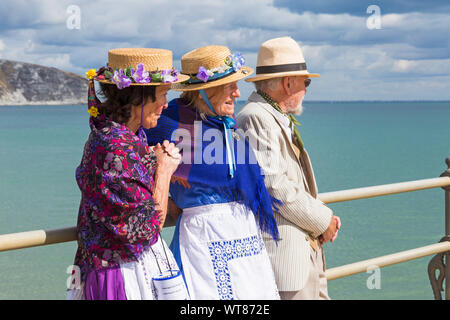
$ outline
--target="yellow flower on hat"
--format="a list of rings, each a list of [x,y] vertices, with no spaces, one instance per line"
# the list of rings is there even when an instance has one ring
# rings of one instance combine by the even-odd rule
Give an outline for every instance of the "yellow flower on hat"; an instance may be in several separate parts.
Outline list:
[[[95,118],[96,117],[97,117],[99,113],[97,108],[93,106],[89,108],[88,111],[91,116]]]
[[[86,75],[87,79],[91,80],[93,77],[97,75],[96,69],[90,69],[87,73],[86,71]]]

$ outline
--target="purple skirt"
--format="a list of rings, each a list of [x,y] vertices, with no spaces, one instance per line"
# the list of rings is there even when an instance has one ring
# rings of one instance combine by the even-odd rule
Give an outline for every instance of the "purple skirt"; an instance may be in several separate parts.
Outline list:
[[[92,270],[88,273],[85,284],[84,289],[84,295],[86,300],[127,300],[125,291],[124,280],[121,272],[120,265],[119,267],[101,269],[99,270]]]

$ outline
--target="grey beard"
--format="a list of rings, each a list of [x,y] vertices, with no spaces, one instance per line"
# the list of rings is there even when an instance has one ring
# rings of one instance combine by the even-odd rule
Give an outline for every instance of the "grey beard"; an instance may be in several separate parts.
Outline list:
[[[297,116],[301,115],[303,111],[303,106],[301,101],[296,108],[288,112],[290,113]]]
[[[303,98],[298,105],[294,108],[290,108],[287,112],[294,115],[299,116],[303,111],[303,107],[302,102],[303,104]]]

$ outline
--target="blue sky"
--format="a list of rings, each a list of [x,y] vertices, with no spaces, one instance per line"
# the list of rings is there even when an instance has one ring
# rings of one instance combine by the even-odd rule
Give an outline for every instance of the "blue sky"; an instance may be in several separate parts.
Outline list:
[[[248,66],[255,67],[258,47],[263,42],[271,38],[289,35],[302,46],[309,71],[322,74],[320,78],[314,79],[305,100],[450,100],[450,1],[385,0],[352,1],[260,0],[186,0],[106,1],[64,0],[14,1],[0,0],[0,58],[42,64],[81,74],[91,68],[98,68],[106,63],[108,49],[120,47],[155,47],[171,49],[174,54],[174,65],[179,68],[181,55],[195,48],[210,44],[227,45],[233,52],[240,51],[246,58]],[[380,29],[369,28],[367,23],[374,20],[373,11],[367,12],[367,7],[377,5],[380,10]],[[74,22],[69,6],[76,6],[80,14],[80,28],[70,29],[66,22]],[[245,99],[253,89],[253,85],[240,81],[241,99]]]

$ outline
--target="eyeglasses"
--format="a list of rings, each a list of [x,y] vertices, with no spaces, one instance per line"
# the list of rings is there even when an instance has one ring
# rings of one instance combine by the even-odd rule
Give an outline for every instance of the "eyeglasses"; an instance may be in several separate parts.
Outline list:
[[[311,79],[307,78],[309,79],[305,79],[304,82],[305,88],[307,88],[311,83]]]

